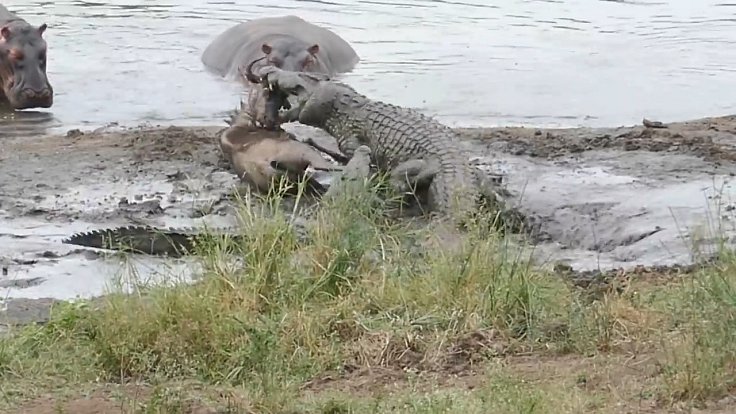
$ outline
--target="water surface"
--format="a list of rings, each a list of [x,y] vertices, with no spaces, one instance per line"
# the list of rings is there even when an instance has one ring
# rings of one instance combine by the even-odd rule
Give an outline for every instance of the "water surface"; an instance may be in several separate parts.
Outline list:
[[[519,124],[543,126],[614,125],[638,123],[644,116],[666,121],[732,113],[736,107],[732,92],[736,79],[736,4],[708,0],[629,1],[577,0],[469,0],[457,1],[261,0],[257,2],[190,0],[165,1],[119,0],[102,2],[80,1],[13,1],[3,3],[34,24],[48,23],[46,37],[50,48],[48,72],[57,94],[54,107],[45,114],[24,114],[2,118],[4,134],[18,132],[29,119],[36,125],[39,117],[55,128],[91,128],[113,122],[131,126],[142,122],[188,125],[222,123],[223,113],[236,107],[241,87],[205,73],[199,56],[213,38],[235,23],[258,17],[295,14],[307,20],[331,28],[352,44],[363,61],[346,80],[368,96],[419,109],[453,126],[487,126]]]

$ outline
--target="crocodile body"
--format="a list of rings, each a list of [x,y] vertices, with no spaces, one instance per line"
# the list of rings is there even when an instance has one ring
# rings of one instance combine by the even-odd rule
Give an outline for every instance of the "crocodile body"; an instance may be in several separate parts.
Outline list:
[[[412,174],[405,174],[408,181],[414,180],[413,184],[428,183],[427,200],[430,210],[446,214],[458,214],[463,217],[477,209],[483,190],[480,174],[470,163],[471,157],[463,147],[457,134],[449,127],[415,110],[367,98],[348,85],[334,81],[323,75],[284,71],[271,66],[261,69],[258,76],[250,75],[249,80],[265,84],[270,93],[270,99],[285,99],[286,95],[296,96],[297,102],[277,122],[297,122],[322,129],[334,137],[341,151],[350,158],[361,144],[370,147],[372,160],[380,170],[391,172],[410,164],[417,166]],[[431,171],[431,180],[422,175],[422,171]]]
[[[143,254],[176,257],[181,257],[192,253],[197,243],[204,235],[202,230],[190,228],[174,228],[162,229],[149,226],[129,226],[95,230],[88,232],[77,233],[62,241],[62,243],[102,249],[108,249]],[[208,229],[207,235],[228,235],[236,237],[238,233],[235,229],[225,228]]]

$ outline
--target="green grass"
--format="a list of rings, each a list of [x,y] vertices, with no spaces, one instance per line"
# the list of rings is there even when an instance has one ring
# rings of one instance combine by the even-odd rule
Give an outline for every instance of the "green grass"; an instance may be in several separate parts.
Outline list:
[[[717,265],[666,283],[632,281],[622,294],[608,293],[594,301],[564,280],[531,265],[529,253],[487,228],[471,229],[452,243],[438,239],[448,228],[386,219],[383,206],[368,191],[353,193],[323,205],[305,230],[310,241],[301,243],[277,195],[262,203],[241,202],[242,241],[215,240],[200,247],[199,257],[204,269],[197,283],[164,288],[141,285],[135,295],[112,293],[101,301],[66,304],[54,309],[51,321],[43,326],[25,328],[0,341],[0,401],[7,410],[39,395],[69,396],[111,384],[144,383],[150,392],[120,412],[187,412],[185,402],[199,394],[212,405],[229,406],[233,395],[241,402],[232,412],[313,412],[317,413],[380,412],[558,413],[615,412],[620,404],[636,406],[643,400],[663,410],[681,404],[696,405],[721,398],[734,390],[736,339],[736,257],[725,253]],[[389,372],[391,380],[376,375]],[[334,381],[316,381],[330,375]]]

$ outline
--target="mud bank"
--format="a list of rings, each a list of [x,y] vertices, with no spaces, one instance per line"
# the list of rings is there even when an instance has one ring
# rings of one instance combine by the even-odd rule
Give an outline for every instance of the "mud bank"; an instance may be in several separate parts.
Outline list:
[[[551,129],[515,128],[459,129],[482,162],[506,174],[508,188],[518,197],[517,204],[521,211],[541,217],[546,242],[536,246],[538,259],[567,262],[580,270],[627,268],[638,265],[655,266],[693,263],[693,251],[707,255],[714,252],[720,242],[732,240],[734,232],[732,211],[735,207],[733,179],[736,168],[732,162],[736,156],[736,116],[725,116],[647,127]]]
[[[128,283],[122,275],[136,274],[138,280],[155,281],[192,278],[192,259],[167,260],[142,256],[125,259],[120,256],[61,244],[61,240],[74,232],[127,224],[170,226],[230,225],[235,220],[226,200],[237,180],[221,156],[216,135],[223,127],[140,127],[128,129],[112,127],[86,132],[74,130],[64,135],[6,138],[0,142],[0,236],[2,273],[0,283],[6,304],[0,323],[12,324],[43,320],[49,302],[101,295],[109,283]],[[482,167],[502,174],[521,211],[541,218],[544,241],[535,247],[537,260],[569,263],[576,271],[692,263],[692,244],[714,247],[722,233],[730,237],[731,181],[736,169],[729,161],[736,159],[736,117],[720,117],[670,124],[663,128],[628,127],[624,128],[548,130],[520,128],[458,129]],[[295,134],[322,134],[312,128],[294,127]]]

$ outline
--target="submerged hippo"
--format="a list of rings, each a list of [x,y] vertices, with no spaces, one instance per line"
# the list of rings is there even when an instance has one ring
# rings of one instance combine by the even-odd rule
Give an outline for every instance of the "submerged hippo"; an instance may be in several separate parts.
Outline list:
[[[332,31],[315,25],[293,15],[254,19],[231,27],[216,37],[203,53],[201,59],[205,67],[210,71],[224,78],[232,79],[239,75],[240,67],[265,54],[269,59],[263,64],[269,64],[286,70],[299,72],[303,71],[324,73],[332,76],[336,74],[350,72],[359,61],[359,57],[348,43]]]
[[[0,4],[0,89],[2,93],[0,97],[15,110],[40,107],[45,108],[51,107],[53,103],[53,89],[48,80],[46,73],[46,61],[47,45],[42,36],[48,26],[44,23],[37,27],[31,25],[8,10]]]
[[[257,59],[261,60],[260,65],[272,65],[286,70],[298,72],[317,72],[332,76],[351,71],[359,61],[359,57],[348,43],[332,31],[315,25],[293,15],[288,16],[261,18],[238,24],[221,33],[203,52],[201,60],[207,70],[227,79],[240,77],[248,91],[248,103],[245,107],[255,125],[259,124],[267,129],[273,129],[277,126],[264,115],[269,111],[262,86],[242,80],[244,66]]]

